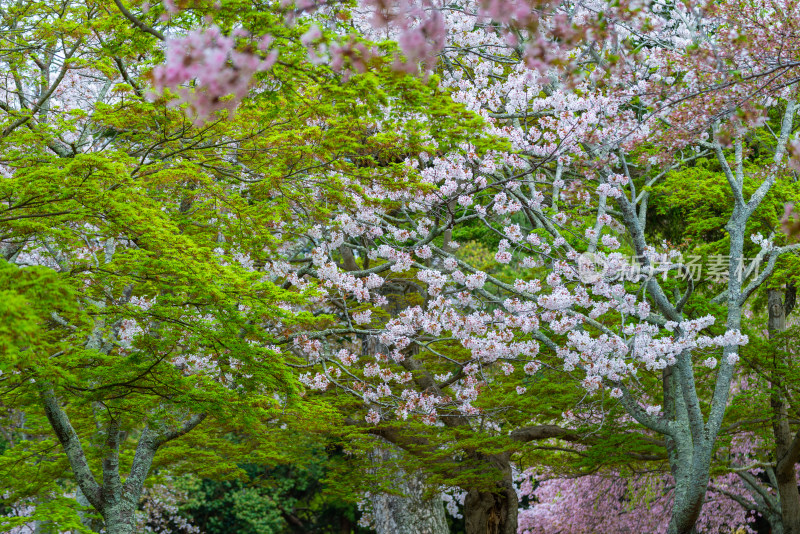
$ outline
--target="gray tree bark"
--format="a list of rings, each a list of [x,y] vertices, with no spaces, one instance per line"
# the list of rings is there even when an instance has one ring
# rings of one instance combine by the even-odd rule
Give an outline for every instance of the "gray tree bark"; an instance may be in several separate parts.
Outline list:
[[[423,477],[417,473],[408,473],[395,465],[401,453],[388,443],[383,447],[376,447],[370,455],[375,466],[374,471],[380,473],[383,469],[390,468],[396,475],[396,490],[401,494],[377,493],[371,494],[372,513],[374,520],[374,527],[377,534],[448,534],[449,530],[442,500],[436,496],[429,498],[425,496],[426,485]]]

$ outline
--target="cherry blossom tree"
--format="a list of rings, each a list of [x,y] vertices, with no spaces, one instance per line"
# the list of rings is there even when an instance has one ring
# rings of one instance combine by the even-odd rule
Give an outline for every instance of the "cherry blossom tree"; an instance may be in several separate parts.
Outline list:
[[[513,150],[480,154],[466,146],[451,154],[426,154],[406,161],[436,187],[435,192],[388,192],[377,186],[370,194],[396,202],[391,208],[364,207],[308,234],[314,246],[306,272],[329,286],[328,304],[337,308],[347,326],[294,338],[310,363],[322,360],[324,371],[302,378],[310,389],[324,389],[332,384],[364,398],[371,406],[365,421],[376,425],[389,415],[403,418],[416,414],[430,424],[470,426],[469,418],[482,415],[475,405],[481,389],[502,383],[484,368],[537,371],[542,352],[559,357],[566,372],[576,373],[589,394],[609,393],[647,430],[664,435],[676,484],[669,532],[689,532],[699,517],[706,493],[714,447],[728,400],[739,348],[748,341],[741,331],[742,306],[772,271],[778,257],[795,249],[791,246],[778,247],[758,234],[753,239],[766,266],[760,273],[740,267],[750,235],[748,223],[776,182],[787,175],[787,153],[795,111],[792,70],[781,68],[782,82],[762,87],[755,80],[764,78],[769,62],[781,61],[782,48],[765,49],[740,83],[730,64],[744,66],[751,51],[744,46],[733,60],[719,51],[720,44],[740,37],[719,30],[729,23],[757,35],[770,7],[748,9],[749,18],[735,19],[736,7],[712,10],[681,5],[650,9],[642,17],[617,21],[617,34],[628,38],[628,47],[590,40],[576,47],[592,58],[584,78],[563,80],[555,67],[550,78],[533,75],[514,47],[460,12],[442,58],[442,84],[455,89],[453,96],[489,120],[488,133],[507,138]],[[676,250],[653,240],[647,229],[648,189],[674,170],[710,153],[723,170],[733,207],[727,220],[726,287],[712,302],[724,305],[723,330],[714,336],[702,333],[718,319],[687,312],[695,283],[684,283],[673,298],[666,290],[669,273],[686,271]],[[475,267],[458,254],[453,234],[479,225],[496,238],[495,262],[533,270],[544,267],[546,275],[512,275],[510,281]],[[771,160],[765,171],[744,177],[742,137],[762,125],[767,111],[780,113]],[[377,307],[393,306],[377,289],[396,276],[413,275],[425,301],[377,319]],[[378,361],[352,371],[359,359],[355,336],[376,336],[388,349],[377,354]],[[702,399],[695,384],[700,365],[717,370],[711,397]],[[637,271],[623,284],[624,246],[637,259]],[[423,364],[426,356],[453,366],[449,376]],[[654,382],[660,375],[663,390],[656,393],[640,385],[648,374]],[[648,157],[644,146],[663,146],[662,157]],[[691,76],[695,65],[704,69],[699,79]],[[464,351],[452,352],[449,342],[458,342]],[[793,6],[775,13],[786,19]],[[515,429],[510,435],[526,436],[526,429]],[[618,65],[605,65],[613,53]],[[663,171],[646,170],[659,162]],[[678,96],[664,99],[667,88]]]

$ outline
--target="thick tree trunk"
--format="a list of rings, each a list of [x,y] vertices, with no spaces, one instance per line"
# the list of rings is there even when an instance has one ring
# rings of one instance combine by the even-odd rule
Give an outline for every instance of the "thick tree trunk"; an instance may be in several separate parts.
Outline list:
[[[795,465],[798,459],[796,449],[793,445],[794,439],[790,427],[786,400],[780,389],[782,362],[776,361],[773,370],[771,400],[776,463],[775,474],[778,485],[777,491],[781,510],[781,520],[784,534],[800,534],[800,493],[797,486]],[[786,316],[793,306],[794,289],[790,288],[785,302],[783,292],[777,289],[768,289],[768,329],[770,337],[773,338],[786,329]]]
[[[105,510],[103,514],[105,521],[105,532],[108,534],[133,534],[135,529],[134,510],[127,505],[119,504],[115,506],[110,506]]]
[[[493,491],[474,489],[469,489],[464,503],[465,513],[466,534],[517,534],[518,497],[513,485],[512,474],[508,454],[501,455],[483,456],[477,459],[487,463],[488,469],[498,475],[497,489]]]
[[[786,534],[783,528],[782,517],[770,515],[766,517],[766,522],[769,524],[770,534]]]
[[[398,481],[396,489],[403,495],[396,495],[385,493],[376,493],[371,495],[372,513],[377,534],[449,534],[449,529],[442,500],[438,498],[425,499],[425,478],[419,473],[408,473],[395,465],[403,452],[396,443],[385,441],[386,445],[375,448],[371,454],[377,472],[382,464],[400,474],[396,477]],[[382,344],[377,336],[367,336],[362,345],[362,354],[372,356],[379,353],[387,354],[390,348]]]
[[[467,495],[465,501],[465,521],[467,534],[512,534],[516,532],[517,514],[517,502],[511,502],[507,493],[492,493],[475,490],[470,490]]]
[[[674,500],[668,531],[669,534],[694,534],[696,522],[701,512],[709,479],[709,466],[712,447],[711,443],[696,438],[692,431],[692,425],[680,375],[680,368],[666,368],[662,375],[665,415],[674,422],[673,434],[666,436],[665,440],[670,463],[671,472],[675,481]]]
[[[707,479],[701,491],[699,488],[689,488],[688,492],[680,496],[676,495],[676,501],[673,507],[672,515],[668,530],[668,534],[693,534],[697,533],[695,525],[699,517],[704,501],[707,484]]]
[[[379,493],[371,495],[372,512],[376,534],[448,534],[449,530],[442,500],[436,497],[426,499],[425,492],[426,488],[424,478],[416,473],[408,473],[399,469],[397,489],[402,495]],[[396,462],[400,453],[390,448],[388,442],[386,446],[374,449],[371,455],[379,473],[381,467]]]
[[[791,469],[791,478],[782,480],[780,472],[775,474],[778,479],[778,492],[781,509],[781,521],[784,534],[797,534],[800,530],[800,500],[798,496],[797,482],[794,476],[794,468]]]
[[[708,461],[703,461],[698,455],[702,456],[704,451],[694,444],[688,430],[683,430],[685,432],[676,434],[674,452],[671,456],[671,471],[675,480],[674,501],[668,530],[668,534],[694,534],[696,530],[695,525],[701,513],[709,480],[709,471],[697,468],[708,464]]]

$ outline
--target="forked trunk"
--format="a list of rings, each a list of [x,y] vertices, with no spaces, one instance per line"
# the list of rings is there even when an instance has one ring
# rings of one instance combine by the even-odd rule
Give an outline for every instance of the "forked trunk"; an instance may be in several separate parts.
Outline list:
[[[676,367],[664,369],[663,378],[666,416],[673,421],[673,434],[665,438],[670,464],[670,469],[675,482],[674,499],[667,534],[693,534],[697,531],[695,525],[701,513],[709,480],[709,471],[710,455],[713,447],[711,442],[693,434],[687,405],[680,378],[680,369]]]

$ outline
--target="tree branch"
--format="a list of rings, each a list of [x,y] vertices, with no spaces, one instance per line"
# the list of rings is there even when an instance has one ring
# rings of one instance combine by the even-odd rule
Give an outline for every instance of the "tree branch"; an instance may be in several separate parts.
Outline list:
[[[157,30],[147,25],[127,10],[120,0],[114,0],[115,4],[122,14],[138,28],[143,31],[152,35],[162,41],[166,40],[165,36]]]
[[[40,394],[48,421],[55,432],[67,456],[76,480],[87,499],[97,510],[102,510],[102,496],[101,489],[90,469],[83,449],[79,439],[66,414],[61,408],[52,389],[44,389]]]

